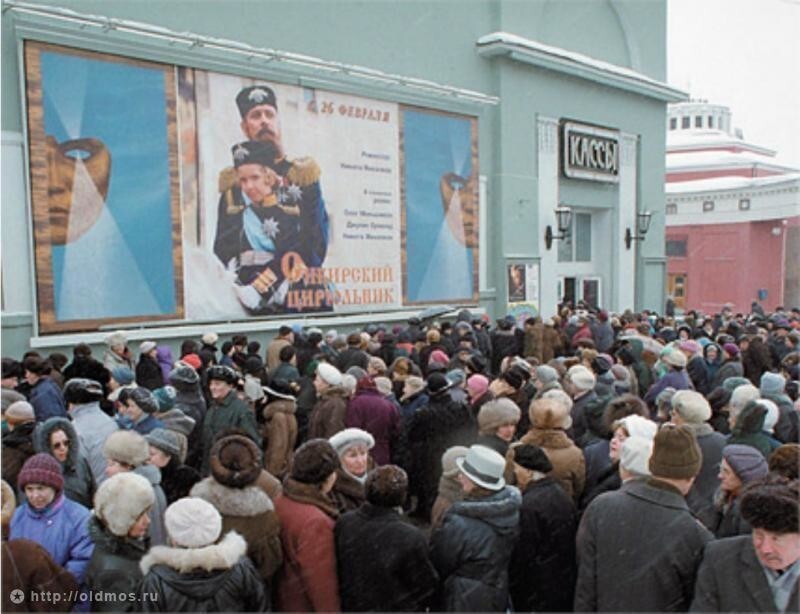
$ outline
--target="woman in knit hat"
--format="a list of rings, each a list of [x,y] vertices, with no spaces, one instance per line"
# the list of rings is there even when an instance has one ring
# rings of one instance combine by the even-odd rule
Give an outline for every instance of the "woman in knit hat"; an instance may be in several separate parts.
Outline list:
[[[188,495],[191,489],[200,479],[199,472],[181,462],[181,443],[179,438],[181,434],[165,428],[157,428],[146,435],[145,439],[149,445],[149,464],[158,468],[161,473],[161,485],[168,505]]]
[[[202,425],[176,405],[177,399],[177,390],[171,384],[157,389],[153,392],[158,408],[153,415],[162,423],[163,427],[173,432],[178,438],[180,451],[179,457],[180,463],[185,463],[188,455],[188,438],[196,431],[201,430]]]
[[[137,592],[142,578],[139,563],[148,550],[150,542],[148,535],[150,524],[149,512],[155,502],[154,491],[149,482],[141,476],[131,473],[120,473],[108,479],[99,487],[94,499],[94,507],[88,529],[95,549],[86,572],[86,585],[91,590],[120,596]],[[92,611],[113,611],[121,609],[125,601],[119,598],[114,599],[104,595],[103,599],[92,603]]]
[[[331,493],[340,513],[357,509],[365,500],[364,485],[366,481],[368,471],[375,466],[369,451],[375,446],[375,440],[371,434],[359,428],[349,428],[343,430],[331,437],[329,441],[336,451],[340,461],[340,466],[337,470],[337,478]]]
[[[144,577],[140,593],[150,598],[144,609],[178,612],[268,611],[269,601],[263,582],[254,565],[246,555],[247,545],[244,538],[234,531],[230,531],[220,540],[222,533],[222,518],[213,505],[201,499],[188,497],[171,504],[164,515],[170,546],[154,546],[141,560],[140,567]]]
[[[744,371],[740,358],[740,351],[738,346],[732,342],[727,342],[722,345],[722,362],[709,387],[709,392],[722,385],[725,380],[731,377],[743,377]]]
[[[163,424],[152,415],[159,410],[158,403],[151,391],[143,387],[136,388],[124,391],[119,397],[120,405],[117,421],[122,429],[132,430],[144,436],[155,428],[163,427]]]
[[[26,501],[16,509],[11,521],[10,539],[29,539],[38,543],[46,549],[56,564],[60,565],[73,575],[79,585],[83,585],[86,568],[92,555],[93,545],[88,533],[89,509],[65,497],[63,493],[64,482],[60,464],[49,454],[39,453],[27,460],[18,477],[19,488],[25,493]]]
[[[509,444],[513,441],[521,414],[519,407],[509,398],[501,398],[488,402],[482,406],[477,417],[479,433],[476,443],[491,448],[503,456],[507,453]]]
[[[465,456],[469,448],[462,446],[453,446],[445,451],[441,458],[442,474],[439,483],[437,496],[431,511],[431,528],[439,527],[445,514],[452,504],[463,499],[464,493],[458,478],[460,471],[456,463],[457,458]]]
[[[150,449],[147,440],[141,435],[133,431],[117,431],[107,438],[103,450],[107,463],[105,474],[109,478],[119,473],[132,472],[142,476],[148,480],[154,490],[155,502],[150,512],[151,525],[150,530],[151,543],[155,545],[166,543],[163,515],[167,506],[166,497],[161,485],[161,474],[159,468],[149,463]]]
[[[31,603],[31,591],[40,591],[44,586],[53,596],[51,603],[40,601],[37,605],[37,611],[63,611],[71,609],[79,587],[73,575],[55,563],[49,553],[39,543],[26,539],[17,539],[9,541],[9,526],[16,507],[16,500],[13,489],[3,480],[0,484],[2,491],[2,570],[2,611],[7,612],[27,612]],[[21,590],[25,599],[12,601],[12,593]]]
[[[71,421],[64,418],[54,417],[38,425],[34,434],[34,445],[37,452],[50,454],[61,464],[64,480],[64,494],[69,498],[91,509],[96,486],[89,462],[82,452],[80,446],[81,442]]]
[[[751,528],[742,517],[740,511],[740,497],[743,487],[752,481],[766,476],[769,471],[767,463],[762,453],[749,445],[729,444],[723,448],[719,472],[720,487],[714,497],[714,502],[717,512],[716,524],[713,528],[714,533],[717,538],[731,537],[750,533]]]
[[[34,409],[31,404],[24,400],[20,400],[11,404],[4,412],[4,430],[2,438],[2,477],[15,489],[17,484],[17,477],[26,460],[35,454],[34,433],[37,424]]]
[[[245,538],[247,545],[247,553],[267,586],[271,585],[272,577],[282,563],[282,549],[280,539],[280,527],[272,500],[258,483],[263,470],[262,452],[247,436],[231,434],[218,439],[211,451],[210,469],[212,474],[192,487],[191,496],[210,502],[221,515],[223,534],[233,530]]]
[[[334,531],[335,521],[340,514],[329,494],[336,480],[340,461],[335,449],[326,439],[311,439],[296,450],[289,475],[284,482],[284,495],[274,502],[280,522],[284,561],[276,580],[276,611],[340,611]]]

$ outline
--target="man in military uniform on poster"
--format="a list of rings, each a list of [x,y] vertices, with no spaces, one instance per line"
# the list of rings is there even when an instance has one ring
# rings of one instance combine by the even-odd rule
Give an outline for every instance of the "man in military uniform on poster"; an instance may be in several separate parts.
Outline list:
[[[284,307],[289,287],[309,288],[300,278],[305,269],[322,265],[327,251],[329,222],[319,184],[320,170],[313,158],[302,158],[291,161],[286,158],[282,143],[276,97],[272,89],[264,85],[243,88],[235,99],[241,116],[241,129],[249,140],[232,147],[234,167],[222,170],[219,181],[220,195],[214,252],[224,265],[237,273],[239,283],[235,288],[240,302],[253,314],[280,313],[294,310]],[[331,310],[332,305],[318,305],[313,311]]]

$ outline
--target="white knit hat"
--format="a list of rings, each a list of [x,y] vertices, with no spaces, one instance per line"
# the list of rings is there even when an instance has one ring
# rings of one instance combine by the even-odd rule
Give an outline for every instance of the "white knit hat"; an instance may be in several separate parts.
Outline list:
[[[649,461],[653,448],[653,439],[639,436],[631,436],[624,441],[620,452],[620,466],[626,470],[638,476],[650,476]]]
[[[577,389],[584,391],[593,389],[596,383],[596,378],[592,371],[582,365],[573,365],[567,372],[567,377]]]
[[[763,407],[767,410],[764,419],[763,430],[774,434],[774,428],[780,417],[780,412],[778,406],[772,401],[768,399],[758,399],[756,402],[757,405]]]
[[[676,412],[688,423],[700,424],[705,422],[710,419],[712,412],[710,405],[703,395],[697,392],[689,390],[679,390],[673,396],[671,402],[672,409]]]
[[[94,513],[114,536],[126,537],[130,529],[141,515],[155,503],[155,494],[152,486],[146,478],[132,472],[125,472],[114,475],[103,482],[99,487],[94,497]]]
[[[207,332],[201,336],[201,341],[205,344],[211,346],[215,345],[219,338],[217,333],[213,332]]]
[[[658,430],[656,423],[644,417],[635,414],[626,416],[618,421],[624,426],[628,433],[629,437],[642,437],[646,439],[653,440]]]
[[[368,449],[372,449],[375,444],[374,437],[368,432],[358,428],[346,428],[329,438],[329,442],[334,448],[340,457],[350,448],[357,444],[365,445]]]
[[[222,529],[222,520],[220,514],[212,504],[202,499],[194,497],[186,497],[175,502],[166,509],[164,519],[167,532],[173,543],[177,546],[189,548],[200,548],[215,543],[219,537]]]
[[[320,363],[317,368],[317,374],[323,381],[332,386],[339,386],[342,382],[342,373],[335,367],[327,363]]]

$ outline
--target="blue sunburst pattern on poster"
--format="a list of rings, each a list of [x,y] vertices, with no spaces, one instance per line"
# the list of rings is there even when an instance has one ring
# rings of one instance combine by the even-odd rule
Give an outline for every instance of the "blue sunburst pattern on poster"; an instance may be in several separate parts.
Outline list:
[[[458,189],[466,187],[461,180],[472,176],[471,119],[405,109],[403,116],[403,141],[405,161],[407,289],[407,301],[417,302],[471,300],[473,296],[473,250],[464,243],[464,224]]]

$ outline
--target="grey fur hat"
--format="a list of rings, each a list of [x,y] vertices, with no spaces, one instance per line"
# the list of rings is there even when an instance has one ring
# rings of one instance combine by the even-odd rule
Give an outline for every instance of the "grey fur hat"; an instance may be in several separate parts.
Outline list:
[[[94,498],[94,514],[108,529],[115,536],[124,537],[140,516],[155,503],[155,496],[153,488],[147,479],[132,472],[123,472],[106,479],[99,487]]]

